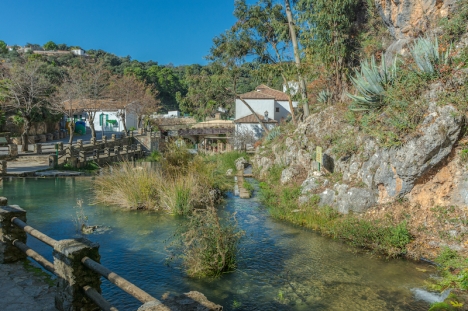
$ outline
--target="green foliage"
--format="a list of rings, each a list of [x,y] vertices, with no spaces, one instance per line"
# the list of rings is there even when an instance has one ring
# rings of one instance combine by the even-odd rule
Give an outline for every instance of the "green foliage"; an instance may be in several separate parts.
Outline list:
[[[58,50],[58,45],[56,44],[52,41],[48,41],[48,42],[44,44],[43,48],[47,51],[51,51]]]
[[[354,95],[347,93],[347,96],[354,100],[350,107],[351,110],[358,111],[375,110],[381,108],[384,103],[383,99],[385,95],[386,90],[392,83],[396,77],[397,71],[397,59],[395,58],[391,66],[386,67],[385,57],[382,58],[381,66],[376,65],[375,58],[372,56],[370,63],[365,59],[361,64],[361,71],[355,71],[355,77],[351,77],[352,82],[359,94],[360,95]]]
[[[185,81],[188,87],[188,91],[184,97],[182,93],[177,93],[176,99],[182,112],[188,113],[192,115],[198,120],[203,120],[208,116],[214,115],[220,106],[227,110],[227,115],[230,116],[234,114],[234,93],[232,89],[232,83],[231,79],[227,73],[222,67],[212,64],[199,71],[194,68],[187,68]]]
[[[4,54],[8,53],[7,45],[4,41],[0,40],[0,54]]]
[[[324,0],[300,0],[298,3],[298,9],[301,22],[304,27],[301,34],[301,42],[308,52],[316,56],[334,75],[336,88],[342,89],[342,76],[353,62],[353,56],[358,48],[357,41],[352,39],[358,35],[359,27],[358,19],[361,8],[361,0],[338,0],[334,1]]]
[[[219,154],[211,155],[205,155],[206,160],[212,162],[216,163],[216,167],[222,172],[226,173],[227,170],[232,169],[234,173],[237,170],[235,165],[235,161],[240,158],[244,158],[248,163],[250,157],[249,156],[246,152],[237,150],[235,151],[227,152]]]
[[[468,18],[468,0],[456,0],[456,6],[450,14],[446,17],[440,20],[440,25],[443,29],[442,36],[442,45],[447,46],[453,42],[457,42],[463,34],[467,32]]]
[[[198,278],[209,277],[217,277],[223,273],[233,271],[236,267],[236,256],[238,243],[244,232],[237,229],[237,223],[234,215],[223,221],[220,220],[214,207],[209,206],[205,209],[198,209],[191,215],[184,231],[181,235],[182,243],[182,253],[183,263],[189,276]]]
[[[161,153],[157,151],[153,151],[149,156],[142,160],[142,162],[157,162],[161,161],[162,157],[162,155]]]
[[[244,181],[242,186],[243,186],[244,189],[248,191],[250,195],[252,195],[254,190],[254,188],[248,181]]]
[[[435,261],[439,265],[438,269],[441,277],[433,280],[432,288],[438,290],[442,291],[448,288],[454,288],[464,290],[468,290],[468,259],[461,256],[455,251],[445,246],[441,251]]]
[[[424,74],[428,74],[432,75],[438,73],[441,66],[447,65],[449,63],[451,50],[451,46],[443,53],[439,53],[439,48],[438,39],[431,40],[430,38],[418,38],[415,42],[410,49],[411,54],[419,70]]]
[[[84,167],[80,168],[72,167],[71,164],[67,163],[64,163],[57,168],[61,170],[74,171],[93,172],[101,169],[101,168],[96,162],[92,161],[88,161]]]

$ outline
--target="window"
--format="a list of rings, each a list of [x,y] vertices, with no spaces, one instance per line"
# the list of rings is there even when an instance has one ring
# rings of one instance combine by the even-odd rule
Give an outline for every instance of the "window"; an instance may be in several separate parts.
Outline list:
[[[279,112],[279,107],[276,107],[275,110],[275,112]]]

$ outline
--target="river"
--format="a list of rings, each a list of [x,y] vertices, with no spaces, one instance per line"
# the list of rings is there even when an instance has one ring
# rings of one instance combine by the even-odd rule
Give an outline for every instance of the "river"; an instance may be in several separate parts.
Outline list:
[[[225,204],[219,209],[221,214],[235,212],[240,228],[246,232],[240,244],[238,259],[238,269],[215,280],[188,279],[177,261],[169,261],[167,248],[171,245],[174,233],[183,221],[181,217],[147,211],[123,211],[115,208],[90,204],[92,178],[30,178],[18,179],[10,178],[2,181],[0,195],[8,198],[10,204],[18,204],[27,211],[27,223],[55,239],[63,239],[77,237],[79,233],[73,220],[79,210],[75,208],[78,199],[83,199],[83,212],[88,218],[89,225],[101,225],[109,229],[88,235],[87,238],[100,244],[101,263],[137,285],[157,298],[166,293],[179,294],[192,290],[201,291],[211,300],[224,306],[224,310],[428,310],[429,303],[415,299],[414,293],[418,288],[422,288],[429,275],[421,270],[434,271],[430,266],[405,260],[388,260],[368,253],[358,252],[342,242],[329,239],[309,230],[272,219],[256,197],[246,200],[228,194]],[[104,279],[102,287],[104,297],[121,310],[135,310],[140,306],[139,302]],[[29,237],[27,244],[52,261],[51,248]]]

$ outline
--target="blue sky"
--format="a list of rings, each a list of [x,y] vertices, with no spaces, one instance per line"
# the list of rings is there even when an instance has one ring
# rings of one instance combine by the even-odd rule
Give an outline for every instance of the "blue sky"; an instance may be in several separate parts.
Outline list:
[[[78,45],[85,49],[101,49],[120,56],[130,55],[133,59],[143,61],[152,60],[162,64],[172,63],[178,65],[199,63],[205,64],[203,57],[207,55],[211,46],[213,37],[223,32],[234,24],[235,20],[232,14],[234,9],[233,0],[78,0],[1,0],[1,14],[0,39],[10,45],[32,43],[43,44],[50,40],[56,43],[65,43],[69,45]]]

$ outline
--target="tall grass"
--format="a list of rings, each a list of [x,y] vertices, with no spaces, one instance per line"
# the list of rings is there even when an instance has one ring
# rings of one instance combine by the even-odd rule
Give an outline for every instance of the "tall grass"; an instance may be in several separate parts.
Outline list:
[[[96,177],[94,185],[94,195],[96,203],[116,206],[124,208],[135,209],[139,208],[154,209],[158,208],[159,196],[159,189],[163,178],[160,170],[147,168],[141,165],[135,165],[130,162],[124,162],[119,165],[111,168],[100,176]]]
[[[243,236],[244,232],[237,229],[236,223],[234,215],[229,219],[222,223],[218,216],[216,211],[212,205],[205,209],[198,209],[191,215],[184,232],[181,235],[183,253],[182,257],[187,274],[192,277],[214,277],[218,276],[222,273],[234,270],[236,266],[236,256],[239,239]]]
[[[232,181],[226,175],[226,168],[234,165],[234,161],[243,153],[227,153],[219,157],[209,157],[190,154],[184,146],[178,146],[170,143],[168,149],[159,161],[159,165],[147,166],[143,163],[136,164],[125,162],[106,171],[100,176],[96,177],[94,191],[96,204],[98,203],[132,209],[152,209],[163,210],[176,214],[187,214],[196,208],[204,207],[211,202],[219,199],[216,195],[229,189],[232,185]]]

